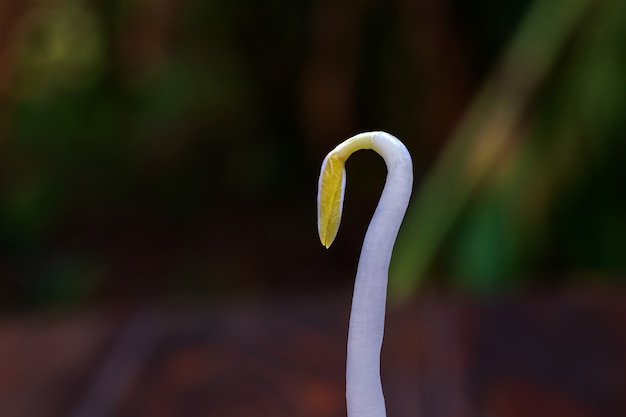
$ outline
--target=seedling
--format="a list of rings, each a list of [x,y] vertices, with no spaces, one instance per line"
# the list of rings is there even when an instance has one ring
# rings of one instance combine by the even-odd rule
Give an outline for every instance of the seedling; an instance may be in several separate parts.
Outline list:
[[[318,187],[318,230],[321,242],[328,249],[336,237],[341,219],[346,180],[345,161],[355,152],[362,149],[372,149],[384,158],[388,172],[382,194],[366,233],[360,255],[355,282],[349,325],[346,372],[346,396],[348,417],[386,417],[386,411],[380,376],[380,353],[383,339],[388,273],[392,250],[411,195],[413,178],[412,161],[408,150],[396,137],[384,132],[369,132],[356,135],[340,144],[326,156],[322,164]]]

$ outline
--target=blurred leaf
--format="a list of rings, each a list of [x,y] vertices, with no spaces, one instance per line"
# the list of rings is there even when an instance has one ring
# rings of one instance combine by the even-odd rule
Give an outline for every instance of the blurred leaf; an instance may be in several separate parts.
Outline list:
[[[532,3],[518,30],[506,50],[500,63],[485,84],[458,129],[453,135],[435,167],[416,192],[400,235],[392,263],[390,277],[390,294],[397,300],[401,300],[411,294],[421,281],[435,255],[464,209],[474,196],[478,185],[489,181],[500,160],[506,158],[512,144],[523,139],[517,130],[538,88],[554,68],[571,35],[579,26],[582,18],[589,5],[587,0],[562,0],[548,2],[536,1]]]
[[[66,0],[54,2],[41,2],[31,9],[24,19],[17,47],[18,72],[14,92],[17,96],[30,99],[37,99],[63,91],[80,89],[93,83],[103,70],[104,44],[96,15],[77,0]]]

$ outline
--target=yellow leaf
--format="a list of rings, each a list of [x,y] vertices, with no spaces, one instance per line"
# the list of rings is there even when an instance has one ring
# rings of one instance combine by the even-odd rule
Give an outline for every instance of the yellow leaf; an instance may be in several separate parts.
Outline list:
[[[324,164],[320,179],[318,194],[318,229],[321,242],[326,248],[330,247],[337,234],[341,218],[342,209],[345,184],[345,174],[344,161],[336,156],[329,155]]]

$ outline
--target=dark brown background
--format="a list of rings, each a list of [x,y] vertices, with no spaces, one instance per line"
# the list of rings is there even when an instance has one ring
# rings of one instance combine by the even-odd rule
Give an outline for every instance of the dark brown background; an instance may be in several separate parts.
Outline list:
[[[343,379],[350,292],[361,241],[384,181],[385,168],[379,157],[364,151],[349,160],[344,220],[337,240],[328,252],[317,241],[315,213],[317,174],[322,157],[340,141],[360,131],[383,129],[403,139],[414,157],[415,189],[391,268],[391,306],[382,368],[390,416],[623,416],[624,404],[623,276],[626,269],[625,119],[626,3],[603,0],[508,1],[406,0],[227,1],[211,0],[3,0],[0,4],[0,416],[344,416]]]

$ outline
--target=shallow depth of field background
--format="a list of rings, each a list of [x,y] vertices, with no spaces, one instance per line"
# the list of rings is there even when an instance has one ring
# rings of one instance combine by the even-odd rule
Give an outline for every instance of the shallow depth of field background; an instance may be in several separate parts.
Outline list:
[[[392,291],[402,297],[431,285],[473,295],[579,285],[619,284],[626,264],[625,120],[626,96],[626,7],[619,2],[601,2],[459,1],[334,2],[114,1],[41,0],[1,2],[0,14],[0,309],[42,309],[141,299],[304,290],[350,285],[361,240],[384,181],[384,164],[366,151],[350,160],[345,219],[336,242],[328,252],[317,243],[315,219],[316,178],[322,157],[338,142],[360,131],[384,129],[403,139],[415,158],[415,195],[393,265]]]
[[[385,130],[401,138],[414,155],[415,190],[392,260],[389,294],[393,300],[383,354],[383,377],[391,415],[458,416],[617,416],[626,413],[623,397],[626,371],[623,294],[626,253],[626,2],[605,0],[451,0],[343,1],[111,0],[1,0],[0,13],[0,414],[10,416],[344,416],[343,373],[349,295],[362,239],[384,183],[385,165],[373,152],[360,152],[349,159],[344,219],[336,241],[328,251],[318,242],[315,207],[318,169],[324,156],[339,142],[361,131]]]

